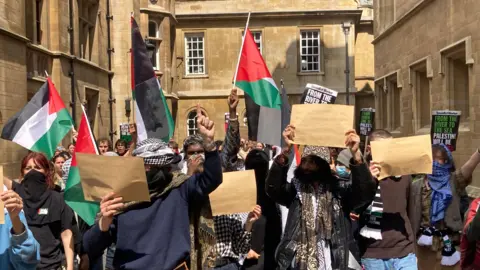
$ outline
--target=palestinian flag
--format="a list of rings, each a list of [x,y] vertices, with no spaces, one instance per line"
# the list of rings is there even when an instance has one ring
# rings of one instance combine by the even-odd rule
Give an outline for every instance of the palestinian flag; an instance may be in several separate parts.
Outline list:
[[[99,211],[99,203],[95,202],[85,201],[79,171],[77,165],[76,157],[75,153],[80,153],[99,154],[93,134],[89,125],[89,121],[82,105],[82,118],[80,123],[74,156],[73,155],[64,194],[64,198],[67,204],[90,226],[94,224],[96,215]]]
[[[14,142],[32,151],[44,153],[49,159],[53,157],[56,147],[72,128],[72,119],[53,83],[49,77],[46,83],[41,87],[33,97],[25,106],[22,110],[9,119],[2,131],[1,138]]]
[[[159,82],[156,76],[150,59],[148,56],[145,43],[139,28],[133,16],[131,22],[132,45],[131,58],[132,95],[134,100],[135,114],[135,118],[137,127],[138,141],[144,140],[148,138],[158,138],[168,142],[173,135],[174,129],[174,122]]]
[[[246,93],[245,98],[248,127],[249,139],[272,145],[281,146],[281,118],[282,100],[278,89],[257,47],[253,37],[249,29],[246,30],[236,77],[235,85]]]

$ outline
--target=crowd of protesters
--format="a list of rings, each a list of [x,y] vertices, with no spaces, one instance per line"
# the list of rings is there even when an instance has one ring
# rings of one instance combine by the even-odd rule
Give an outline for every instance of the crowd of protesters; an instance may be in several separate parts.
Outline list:
[[[469,208],[465,188],[472,183],[472,174],[480,162],[480,153],[476,150],[465,164],[456,167],[451,151],[443,145],[432,145],[433,171],[431,175],[400,175],[377,180],[381,167],[372,157],[369,145],[360,147],[360,138],[354,130],[345,130],[345,149],[305,146],[298,166],[292,163],[292,147],[295,136],[295,127],[290,125],[283,131],[284,148],[241,139],[238,118],[230,118],[224,141],[214,140],[215,124],[201,113],[198,107],[197,121],[198,133],[187,137],[181,147],[174,140],[166,143],[159,139],[151,138],[138,142],[135,135],[135,125],[131,125],[132,141],[118,140],[114,145],[107,139],[98,139],[97,144],[100,154],[110,156],[134,156],[143,158],[151,202],[126,203],[113,192],[101,199],[97,222],[90,227],[65,203],[63,196],[75,147],[73,143],[66,148],[59,146],[50,161],[41,153],[31,152],[22,160],[18,179],[4,179],[4,190],[0,195],[6,217],[0,227],[0,269],[38,269],[42,270],[75,269],[236,269],[291,269],[308,270],[349,269],[386,270],[435,269],[436,265],[466,269],[480,269],[480,217],[477,213],[480,199],[474,199]],[[222,173],[254,169],[257,187],[257,205],[247,213],[213,216],[208,195],[222,184]],[[369,136],[369,141],[388,140],[393,137],[387,130],[374,130]],[[228,98],[230,116],[235,116],[239,100],[235,88]]]

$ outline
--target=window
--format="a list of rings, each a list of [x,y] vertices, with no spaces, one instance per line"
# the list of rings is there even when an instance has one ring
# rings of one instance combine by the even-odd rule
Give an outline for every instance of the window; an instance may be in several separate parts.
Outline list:
[[[41,0],[36,0],[35,3],[35,31],[36,33],[35,40],[37,44],[41,44],[42,39],[41,20],[42,9],[43,5],[43,1]]]
[[[96,117],[96,114],[99,102],[99,93],[97,90],[85,88],[85,108],[86,112],[89,122],[91,130],[94,130],[95,121]]]
[[[148,24],[148,37],[150,42],[155,45],[155,51],[153,55],[152,54],[151,62],[154,69],[155,70],[160,70],[160,48],[161,38],[159,25],[156,21],[152,20],[150,20]]]
[[[469,119],[469,88],[468,67],[465,63],[465,58],[460,58],[458,59],[449,59],[447,69],[448,92],[450,105],[450,109],[455,110],[461,111],[463,119]]]
[[[396,81],[393,81],[389,83],[389,87],[388,91],[390,96],[390,102],[391,102],[389,106],[390,110],[390,121],[391,125],[390,126],[392,131],[397,129],[401,127],[401,115],[400,117],[401,109],[400,89],[398,86]]]
[[[85,59],[92,60],[92,52],[94,39],[95,27],[98,9],[98,1],[86,0],[78,0],[79,27],[79,57]]]
[[[387,129],[387,93],[385,92],[384,83],[383,85],[384,80],[381,80],[381,82],[377,82],[375,86],[376,86],[375,94],[377,102],[376,107],[377,109],[376,114],[380,121],[378,121],[379,125],[379,127],[377,128]]]
[[[198,130],[197,124],[196,119],[197,121],[197,114],[196,110],[193,110],[188,114],[187,119],[187,136],[197,134]],[[206,115],[205,114],[202,110],[202,115]]]
[[[260,53],[263,54],[262,41],[262,32],[260,31],[251,31],[253,37],[258,49],[259,49]],[[242,38],[244,34],[244,31],[242,31]]]
[[[461,111],[462,119],[466,120],[470,120],[470,87],[472,86],[470,82],[471,68],[474,62],[471,37],[469,36],[452,44],[441,50],[440,73],[445,76],[444,85],[445,93],[443,105],[451,110]],[[469,129],[469,121],[462,121],[461,127]]]
[[[430,86],[430,80],[431,76],[427,70],[427,65],[431,66],[430,58],[426,58],[428,59],[421,62],[410,67],[411,79],[411,84],[413,87],[414,101],[414,118],[414,128],[417,130],[424,128],[428,128],[430,126],[431,118]]]
[[[205,71],[205,67],[204,44],[204,33],[194,33],[190,34],[185,34],[185,41],[186,75],[202,75],[206,74]]]
[[[320,72],[320,30],[302,30],[300,33],[300,72]]]

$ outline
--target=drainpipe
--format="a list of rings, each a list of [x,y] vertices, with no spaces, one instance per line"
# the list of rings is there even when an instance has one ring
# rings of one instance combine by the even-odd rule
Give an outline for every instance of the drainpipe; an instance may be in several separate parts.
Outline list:
[[[70,69],[69,74],[71,81],[71,100],[70,105],[72,109],[71,116],[72,114],[73,125],[75,125],[76,120],[76,116],[75,85],[74,60],[75,59],[74,42],[74,31],[73,10],[73,0],[69,0],[69,24],[68,31],[70,35]]]
[[[116,101],[113,97],[112,84],[113,75],[112,70],[112,53],[114,53],[114,48],[111,47],[111,25],[110,23],[113,19],[113,15],[110,14],[110,0],[106,0],[107,4],[106,10],[107,32],[107,44],[108,64],[108,68],[109,72],[108,76],[109,78],[108,82],[109,98],[108,102],[109,102],[110,125],[110,129],[109,134],[110,140],[113,144],[113,136],[116,135],[116,131],[114,130],[113,117],[113,103],[117,102]]]

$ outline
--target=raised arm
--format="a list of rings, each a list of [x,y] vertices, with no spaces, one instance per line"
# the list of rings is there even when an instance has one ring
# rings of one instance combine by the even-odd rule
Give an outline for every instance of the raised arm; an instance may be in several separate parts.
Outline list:
[[[457,183],[457,189],[463,189],[467,186],[471,184],[472,180],[472,176],[473,172],[480,162],[480,154],[478,148],[471,156],[467,162],[461,167],[460,171],[456,171],[456,177],[455,179]]]
[[[34,238],[32,233],[29,229],[22,210],[23,206],[22,200],[18,194],[11,190],[1,192],[1,199],[5,206],[5,208],[8,212],[8,216],[6,216],[5,225],[4,227],[10,236],[10,244],[7,251],[10,262],[13,265],[14,269],[34,269],[40,260],[40,247],[38,243]]]
[[[203,173],[195,175],[191,178],[187,180],[187,190],[189,198],[202,198],[216,189],[222,182],[222,169],[220,159],[214,140],[215,127],[214,122],[210,120],[201,113],[200,105],[197,105],[197,124],[199,133],[201,134],[204,140],[205,160]]]
[[[266,180],[266,191],[267,195],[273,199],[277,203],[289,207],[296,195],[295,188],[287,181],[288,167],[289,169],[288,155],[292,146],[294,135],[294,127],[289,125],[285,130],[283,134],[284,139],[287,144],[287,146],[282,153],[276,157],[271,167]]]
[[[353,157],[350,162],[351,177],[352,181],[351,194],[346,199],[349,209],[355,211],[363,208],[371,202],[375,196],[377,185],[376,181],[372,177],[368,168],[359,150],[360,141],[360,137],[357,135],[355,130],[350,130],[346,132],[345,144],[350,150]]]
[[[236,169],[235,165],[238,158],[237,155],[239,151],[240,147],[240,140],[239,123],[237,113],[237,106],[239,101],[236,89],[232,89],[229,98],[228,96],[229,114],[229,123],[227,131],[220,156],[221,157],[222,167],[227,171],[232,171]]]

